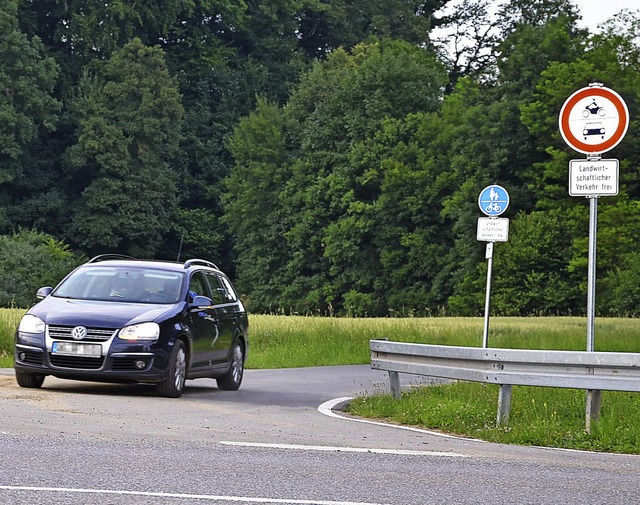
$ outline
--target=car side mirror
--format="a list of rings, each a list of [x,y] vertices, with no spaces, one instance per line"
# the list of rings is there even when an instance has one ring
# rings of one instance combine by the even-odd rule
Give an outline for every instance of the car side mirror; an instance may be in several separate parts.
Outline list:
[[[37,290],[36,297],[41,300],[48,296],[52,291],[54,289],[51,287],[42,287]]]
[[[199,295],[195,296],[192,303],[191,302],[191,306],[196,308],[203,307],[208,307],[212,305],[212,300],[209,298],[205,296],[204,296]]]

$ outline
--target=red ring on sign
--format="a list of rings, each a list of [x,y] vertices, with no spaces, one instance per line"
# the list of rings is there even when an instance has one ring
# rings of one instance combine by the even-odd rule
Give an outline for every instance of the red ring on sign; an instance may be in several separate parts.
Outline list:
[[[626,105],[620,96],[612,90],[607,88],[595,87],[588,87],[577,91],[566,100],[560,112],[560,130],[563,137],[569,146],[584,154],[598,154],[606,152],[616,146],[622,139],[626,133],[629,122],[629,118]],[[584,98],[595,95],[605,98],[613,103],[618,113],[619,122],[616,130],[612,136],[606,141],[599,144],[586,144],[575,137],[572,133],[569,126],[569,117],[571,112],[577,103]]]

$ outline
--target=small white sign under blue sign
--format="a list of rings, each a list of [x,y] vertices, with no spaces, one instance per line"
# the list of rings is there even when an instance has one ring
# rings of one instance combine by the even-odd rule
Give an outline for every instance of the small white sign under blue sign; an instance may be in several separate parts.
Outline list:
[[[506,190],[502,187],[498,185],[492,185],[483,189],[479,197],[478,201],[480,209],[487,216],[493,217],[501,215],[507,208],[509,204],[509,196]]]

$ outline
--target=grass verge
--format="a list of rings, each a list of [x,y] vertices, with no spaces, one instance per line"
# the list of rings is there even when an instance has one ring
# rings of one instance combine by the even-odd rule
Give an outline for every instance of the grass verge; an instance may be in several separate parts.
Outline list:
[[[401,399],[394,399],[391,395],[383,394],[353,399],[346,411],[353,415],[444,432],[501,443],[636,454],[640,453],[640,395],[634,393],[603,391],[600,422],[592,426],[591,434],[585,432],[585,390],[513,386],[511,412],[508,427],[496,427],[498,386],[465,382],[450,384],[415,388],[402,394]]]

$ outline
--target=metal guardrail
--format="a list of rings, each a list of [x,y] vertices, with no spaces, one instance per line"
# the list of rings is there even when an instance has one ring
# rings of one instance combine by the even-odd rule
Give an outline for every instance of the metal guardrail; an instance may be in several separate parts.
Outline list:
[[[507,424],[510,409],[511,385],[554,387],[580,389],[598,392],[592,406],[587,408],[587,430],[591,429],[590,422],[598,419],[600,402],[599,391],[606,390],[640,392],[640,353],[630,353],[507,349],[495,348],[476,348],[393,342],[384,340],[370,340],[371,368],[389,372],[392,392],[397,398],[400,394],[398,373],[403,373],[496,384],[501,385],[498,403],[498,424]]]

